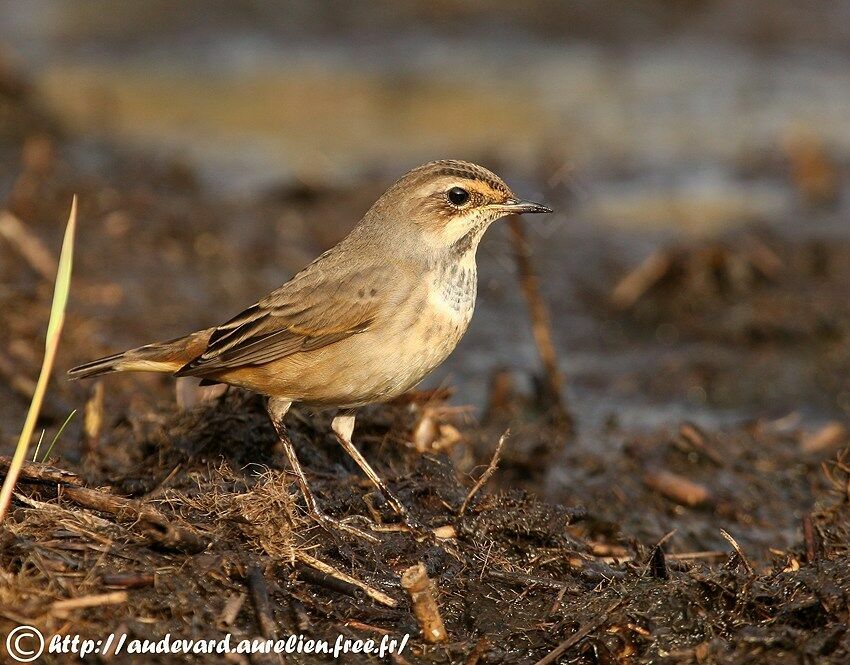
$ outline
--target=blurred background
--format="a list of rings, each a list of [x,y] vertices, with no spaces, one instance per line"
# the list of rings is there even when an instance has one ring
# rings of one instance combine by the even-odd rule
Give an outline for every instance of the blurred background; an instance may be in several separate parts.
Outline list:
[[[644,428],[684,417],[709,424],[791,414],[815,423],[844,417],[850,409],[846,319],[847,168],[850,151],[850,1],[826,0],[815,5],[784,0],[722,0],[611,2],[342,2],[32,0],[0,5],[0,41],[6,88],[38,110],[38,122],[5,113],[0,192],[20,219],[44,225],[43,240],[55,249],[67,193],[80,190],[82,201],[77,289],[71,308],[78,318],[61,367],[103,352],[175,335],[226,318],[278,284],[343,235],[389,182],[420,162],[448,156],[478,161],[502,174],[522,195],[547,201],[557,214],[528,222],[534,261],[549,306],[570,402],[585,433],[613,425]],[[485,411],[494,374],[504,367],[520,392],[531,392],[537,360],[506,230],[496,226],[482,247],[479,309],[466,340],[430,384],[456,386],[457,400]],[[8,370],[38,354],[20,339],[37,339],[44,322],[31,311],[38,287],[26,266],[5,259],[4,280],[25,293],[8,293]],[[159,377],[140,377],[134,389],[162,394],[165,385]]]

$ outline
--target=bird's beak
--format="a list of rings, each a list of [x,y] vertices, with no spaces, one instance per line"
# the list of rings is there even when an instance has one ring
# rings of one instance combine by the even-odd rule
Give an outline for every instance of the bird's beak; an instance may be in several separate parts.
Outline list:
[[[542,204],[527,200],[508,198],[500,207],[507,213],[512,214],[535,213],[549,213],[554,212],[550,208]]]

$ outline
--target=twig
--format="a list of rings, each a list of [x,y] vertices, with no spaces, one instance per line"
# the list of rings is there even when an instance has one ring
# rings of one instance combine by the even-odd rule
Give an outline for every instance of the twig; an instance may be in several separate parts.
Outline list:
[[[532,265],[530,246],[526,236],[524,225],[518,216],[512,215],[507,218],[521,285],[527,303],[532,324],[532,331],[545,374],[547,387],[552,404],[567,429],[571,431],[573,427],[573,422],[564,402],[563,391],[563,376],[560,371],[554,343],[552,338],[550,317],[548,309],[539,292],[538,280]]]
[[[102,381],[98,380],[93,383],[90,389],[88,398],[85,405],[83,419],[84,455],[90,457],[96,453],[99,447],[102,427],[104,418],[104,389]]]
[[[478,665],[480,660],[487,652],[489,648],[489,643],[486,637],[482,637],[477,642],[472,650],[467,657],[464,665]]]
[[[134,588],[141,588],[154,586],[155,582],[155,577],[154,573],[132,572],[128,573],[120,573],[102,576],[101,581],[104,586],[127,589]]]
[[[72,472],[49,465],[41,463],[24,461],[22,464],[19,476],[19,480],[57,484],[83,486],[85,482],[79,476]],[[12,459],[4,456],[0,456],[0,475],[5,475],[10,467]]]
[[[220,629],[227,628],[233,625],[247,597],[246,593],[234,593],[227,600],[218,620],[218,626]]]
[[[754,570],[743,551],[737,542],[728,532],[723,529],[720,529],[720,534],[731,544],[750,576],[754,574]]]
[[[676,439],[677,443],[682,444],[689,450],[694,450],[703,455],[718,467],[723,467],[725,463],[722,457],[713,449],[706,445],[705,435],[694,423],[686,422],[680,425],[678,436]]]
[[[665,555],[662,546],[659,544],[654,547],[648,563],[648,568],[652,577],[665,580],[669,579],[669,575],[665,558]]]
[[[63,614],[71,610],[93,607],[111,604],[119,604],[127,601],[128,595],[126,591],[115,591],[115,592],[86,596],[53,602],[50,607],[51,614]]]
[[[806,560],[809,564],[816,560],[818,551],[817,543],[815,539],[815,534],[811,513],[806,513],[802,519],[803,532],[806,548]]]
[[[556,662],[559,658],[582,640],[592,632],[607,622],[611,613],[624,602],[621,598],[581,626],[571,637],[561,643],[548,654],[536,662],[535,665],[550,665]]]
[[[481,488],[487,483],[490,478],[495,472],[497,468],[503,446],[511,430],[506,430],[501,436],[498,442],[494,453],[488,466],[470,490],[461,506],[458,514],[462,516],[465,512],[470,502]]]
[[[247,580],[251,599],[257,618],[258,625],[261,633],[266,639],[276,639],[276,625],[272,615],[272,611],[268,593],[268,589],[266,581],[262,571],[257,565],[251,565],[248,570],[247,575]]]
[[[32,233],[20,219],[8,211],[3,210],[0,214],[0,235],[8,241],[37,273],[46,280],[52,283],[55,278],[58,265],[56,260],[52,254],[38,237]]]
[[[437,527],[432,529],[432,531],[436,537],[441,540],[450,540],[456,538],[457,535],[455,527],[449,524]]]
[[[407,591],[410,598],[413,611],[418,623],[425,641],[432,644],[443,642],[447,639],[447,633],[434,596],[431,582],[424,564],[420,562],[404,571],[401,577],[401,586]]]
[[[191,529],[174,523],[159,511],[138,501],[114,495],[104,491],[85,487],[83,479],[73,473],[43,463],[23,462],[20,471],[20,478],[26,481],[60,485],[59,496],[83,507],[111,514],[123,521],[136,522],[150,541],[164,547],[192,553],[201,551],[206,548],[206,541]],[[0,457],[0,475],[9,469],[11,462],[9,457]]]
[[[82,487],[64,487],[60,493],[61,497],[81,506],[114,515],[118,520],[135,522],[149,540],[162,547],[193,553],[203,551],[207,545],[206,540],[189,528],[174,523],[157,510],[138,501],[114,495],[98,490]]]
[[[817,453],[826,451],[833,448],[837,448],[844,444],[848,438],[848,432],[844,425],[838,422],[834,421],[825,425],[815,432],[803,436],[800,445],[804,453]]]
[[[666,580],[669,576],[665,554],[663,550],[663,546],[676,532],[675,528],[663,536],[653,548],[651,555],[647,564],[647,569],[653,577]]]
[[[612,291],[611,300],[615,307],[622,309],[629,309],[647,292],[669,272],[672,264],[672,258],[669,250],[658,250],[649,256],[634,269],[619,281]]]
[[[325,574],[348,583],[359,588],[368,596],[377,602],[392,608],[398,607],[397,601],[380,591],[349,575],[318,559],[309,555],[302,551],[295,551],[295,558],[302,563]]]
[[[564,596],[567,590],[567,587],[562,587],[558,592],[552,605],[549,609],[546,615],[547,617],[557,612],[561,605]]]
[[[704,485],[697,483],[677,474],[664,470],[647,471],[642,479],[646,486],[679,504],[691,507],[696,507],[708,503],[711,499],[711,493]]]
[[[540,586],[560,591],[568,591],[575,594],[580,591],[577,587],[554,579],[534,576],[522,573],[505,571],[493,568],[489,568],[486,572],[487,577],[505,582],[511,584],[530,586]]]
[[[725,556],[726,552],[715,550],[710,551],[700,551],[681,553],[670,553],[665,555],[666,559],[677,560],[686,560],[712,558],[717,558]]]
[[[391,635],[393,631],[382,628],[354,620],[348,620],[343,625],[347,628],[369,632],[372,632],[381,635]]]

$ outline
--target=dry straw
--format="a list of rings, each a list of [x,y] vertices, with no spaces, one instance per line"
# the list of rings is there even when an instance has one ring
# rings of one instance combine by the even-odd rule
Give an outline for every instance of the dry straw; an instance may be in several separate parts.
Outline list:
[[[44,357],[39,377],[17,445],[15,452],[0,493],[0,524],[5,517],[21,467],[25,460],[42,404],[54,362],[65,317],[65,311],[69,293],[73,258],[73,246],[77,214],[77,199],[74,195],[61,251],[46,338]]]

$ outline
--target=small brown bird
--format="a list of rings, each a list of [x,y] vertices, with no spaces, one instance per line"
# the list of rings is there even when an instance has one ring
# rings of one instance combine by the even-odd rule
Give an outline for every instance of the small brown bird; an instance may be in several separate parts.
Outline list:
[[[167,342],[150,344],[70,369],[70,378],[84,378],[115,371],[151,371],[198,377],[207,382],[234,385],[269,396],[267,409],[311,513],[321,522],[357,532],[323,514],[315,500],[282,422],[292,403],[340,409],[331,426],[339,441],[407,525],[411,523],[407,511],[351,442],[357,407],[389,400],[409,390],[446,359],[467,329],[474,309],[477,288],[476,251],[483,234],[494,221],[508,214],[552,212],[546,206],[517,198],[500,178],[483,167],[456,159],[427,163],[407,173],[382,195],[347,236],[280,287],[223,324]]]

